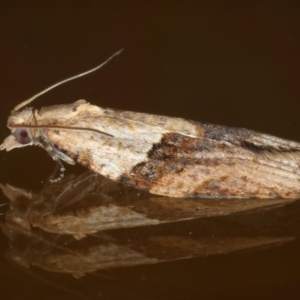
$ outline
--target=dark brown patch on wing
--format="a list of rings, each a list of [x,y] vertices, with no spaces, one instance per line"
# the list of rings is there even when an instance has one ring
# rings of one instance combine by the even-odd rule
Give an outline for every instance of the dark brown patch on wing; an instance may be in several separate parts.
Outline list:
[[[235,144],[239,143],[248,139],[256,132],[242,128],[238,128],[222,126],[204,123],[195,122],[202,126],[204,129],[204,136],[209,139],[211,139],[219,141],[229,141],[234,143]]]
[[[194,138],[176,133],[168,133],[163,136],[162,140],[158,143],[153,145],[152,149],[148,153],[149,159],[166,161],[170,160],[179,159],[184,157],[185,160],[193,153],[197,152],[208,151],[216,147],[221,147],[226,148],[225,144],[216,143],[215,141],[205,138]],[[193,161],[195,161],[195,157],[193,155]]]
[[[194,138],[175,133],[169,133],[164,135],[159,143],[154,144],[152,148],[148,153],[148,159],[140,163],[133,167],[129,174],[125,174],[119,178],[122,183],[136,187],[141,189],[148,190],[153,186],[167,174],[172,174],[177,177],[187,166],[204,164],[203,173],[210,174],[210,168],[205,168],[205,166],[212,166],[220,163],[220,159],[203,159],[203,157],[197,158],[196,154],[203,152],[208,152],[217,148],[220,150],[230,152],[230,148],[228,145],[208,139]],[[195,178],[190,180],[197,180],[197,175]],[[185,184],[183,181],[181,185]]]
[[[215,125],[197,122],[193,122],[201,126],[204,130],[204,137],[218,141],[226,141],[231,143],[231,144],[240,146],[246,149],[254,152],[275,151],[281,152],[283,153],[296,152],[300,151],[299,144],[295,145],[291,144],[287,146],[286,141],[278,138],[276,142],[265,139],[266,135],[262,135],[254,131],[242,128],[238,128]],[[274,137],[268,136],[272,139]]]

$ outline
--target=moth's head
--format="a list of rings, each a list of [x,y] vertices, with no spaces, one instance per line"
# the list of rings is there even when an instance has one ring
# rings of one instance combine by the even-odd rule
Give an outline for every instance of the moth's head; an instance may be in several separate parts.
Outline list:
[[[37,98],[58,86],[63,84],[67,82],[86,75],[91,73],[99,69],[109,62],[112,58],[121,53],[124,49],[121,49],[108,58],[108,59],[96,67],[92,69],[69,78],[63,80],[45,89],[37,94],[26,100],[17,105],[13,110],[8,120],[7,126],[11,131],[11,135],[7,137],[4,141],[0,146],[0,150],[4,150],[9,151],[13,149],[31,145],[34,143],[32,135],[30,128],[37,127],[32,124],[33,114],[33,108],[25,107]]]
[[[33,109],[27,107],[19,111],[14,112],[8,117],[7,127],[11,130],[11,134],[6,138],[0,146],[0,150],[4,150],[9,151],[15,148],[25,147],[33,144],[33,140],[31,132],[29,127],[26,127],[32,123],[33,115]]]

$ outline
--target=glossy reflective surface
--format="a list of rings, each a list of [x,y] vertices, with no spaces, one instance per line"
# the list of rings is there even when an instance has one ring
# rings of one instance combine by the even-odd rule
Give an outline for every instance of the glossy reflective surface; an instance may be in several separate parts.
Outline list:
[[[10,203],[10,207],[1,206],[0,260],[1,299],[31,299],[35,298],[58,299],[197,299],[248,299],[259,298],[286,299],[299,297],[299,215],[300,205],[298,200],[190,200],[155,197],[107,181],[79,166],[68,166],[65,180],[52,186],[46,180],[55,166],[42,149],[30,147],[0,154],[1,203]],[[229,3],[223,5],[211,2],[207,5],[192,1],[185,3],[144,4],[136,2],[106,3],[89,1],[79,4],[68,1],[31,4],[4,1],[0,4],[1,62],[1,117],[2,139],[7,136],[6,121],[11,109],[20,102],[57,81],[93,67],[120,48],[126,48],[123,54],[97,73],[61,87],[33,103],[34,107],[71,102],[83,98],[97,105],[187,118],[207,122],[247,128],[299,141],[299,49],[299,8],[285,4],[280,5]]]

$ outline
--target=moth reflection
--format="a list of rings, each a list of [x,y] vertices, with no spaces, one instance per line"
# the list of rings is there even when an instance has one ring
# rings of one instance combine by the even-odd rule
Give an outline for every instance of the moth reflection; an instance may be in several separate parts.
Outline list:
[[[10,201],[10,208],[5,217],[7,222],[16,224],[21,227],[27,229],[37,227],[49,233],[66,234],[72,235],[77,239],[81,239],[87,235],[106,230],[154,225],[198,218],[218,216],[251,211],[257,209],[265,209],[271,207],[283,206],[295,201],[295,199],[246,199],[242,201],[238,199],[186,199],[152,196],[146,193],[142,193],[133,188],[127,187],[109,180],[90,171],[88,171],[77,177],[71,175],[54,184],[48,183],[40,192],[36,193],[18,188],[8,184],[0,185],[3,192]]]
[[[38,194],[5,184],[0,186],[3,192],[10,199],[10,208],[5,214],[5,222],[1,225],[2,230],[9,239],[10,245],[6,253],[7,259],[27,268],[35,266],[48,271],[71,274],[77,278],[101,270],[141,265],[158,264],[163,262],[230,253],[276,246],[295,240],[300,234],[294,228],[300,228],[298,218],[300,206],[299,201],[253,199],[240,201],[236,199],[218,200],[201,200],[155,197],[145,194],[140,194],[134,189],[126,188],[88,171],[77,177],[73,176],[66,177],[59,183],[46,185]]]

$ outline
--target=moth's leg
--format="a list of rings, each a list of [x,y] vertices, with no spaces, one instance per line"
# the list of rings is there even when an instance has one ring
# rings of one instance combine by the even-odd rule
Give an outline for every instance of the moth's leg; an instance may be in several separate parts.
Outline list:
[[[47,139],[43,137],[39,137],[39,140],[41,147],[45,149],[52,159],[56,162],[58,169],[60,173],[59,176],[54,179],[50,179],[50,182],[56,182],[60,180],[64,177],[64,173],[65,169],[61,161],[62,160],[70,164],[75,164],[75,161],[57,149],[52,142]]]
[[[65,169],[60,159],[58,158],[53,160],[55,161],[57,165],[57,169],[59,170],[59,175],[57,176],[53,179],[49,179],[50,182],[52,183],[60,181],[64,176],[64,173]],[[52,177],[54,177],[53,175]]]
[[[57,174],[59,170],[60,172],[60,168],[56,162],[55,165],[53,169],[49,175],[47,179],[47,183],[48,181],[52,183],[54,178],[55,179],[57,178]]]

